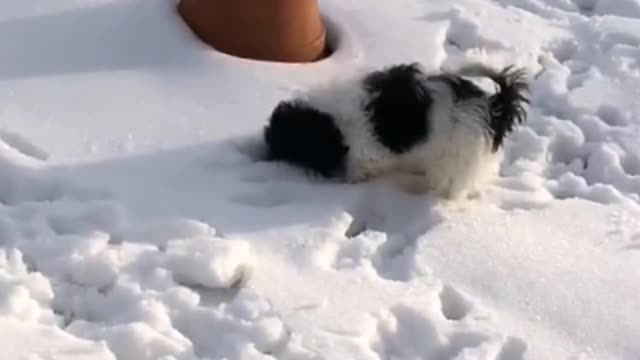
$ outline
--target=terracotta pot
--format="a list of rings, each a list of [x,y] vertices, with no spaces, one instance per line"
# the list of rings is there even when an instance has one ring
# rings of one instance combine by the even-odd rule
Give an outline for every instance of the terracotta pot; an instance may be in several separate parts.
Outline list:
[[[326,40],[326,30],[321,19],[317,0],[181,0],[178,6],[179,13],[198,37],[219,51],[245,58],[285,62],[308,62],[318,60],[325,56]]]

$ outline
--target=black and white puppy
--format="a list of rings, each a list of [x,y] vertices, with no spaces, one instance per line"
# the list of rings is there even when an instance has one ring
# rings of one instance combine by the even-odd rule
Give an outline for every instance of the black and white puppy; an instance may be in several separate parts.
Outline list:
[[[269,160],[287,162],[326,177],[341,179],[348,182],[359,182],[377,178],[390,179],[411,192],[427,192],[450,199],[464,198],[478,193],[498,172],[504,138],[519,124],[525,122],[528,87],[525,70],[509,67],[496,71],[483,65],[470,65],[454,73],[429,74],[415,63],[390,66],[381,70],[359,74],[345,81],[333,82],[312,89],[290,100],[283,101],[275,107],[264,130]],[[495,93],[489,94],[467,78],[482,77],[491,79],[496,85]]]

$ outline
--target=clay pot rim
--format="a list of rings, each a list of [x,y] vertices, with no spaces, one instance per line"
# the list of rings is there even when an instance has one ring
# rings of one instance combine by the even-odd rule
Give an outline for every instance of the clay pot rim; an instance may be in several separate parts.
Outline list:
[[[191,9],[195,9],[194,4],[207,0],[181,0],[177,2],[177,11],[181,19],[198,39],[203,42],[212,50],[220,54],[234,58],[254,62],[290,64],[311,64],[321,62],[330,57],[335,52],[337,40],[335,41],[337,37],[334,31],[334,24],[322,10],[316,6],[318,20],[320,24],[318,33],[311,40],[307,40],[299,46],[294,46],[281,48],[270,55],[268,50],[251,50],[245,51],[233,46],[233,40],[231,43],[224,41],[218,43],[211,38],[207,33],[206,23],[201,16],[193,17],[187,13],[183,13],[183,9],[187,8],[185,4],[189,3]],[[193,15],[193,10],[189,11]]]

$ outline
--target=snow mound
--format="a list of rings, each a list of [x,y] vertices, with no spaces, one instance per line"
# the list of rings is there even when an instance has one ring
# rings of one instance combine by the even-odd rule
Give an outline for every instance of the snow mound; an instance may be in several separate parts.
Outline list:
[[[172,272],[177,282],[194,286],[202,286],[207,288],[232,287],[248,279],[250,268],[250,257],[249,246],[246,242],[232,241],[216,238],[193,238],[182,240],[173,240],[168,243],[166,251],[167,255],[167,266]]]
[[[33,323],[52,324],[55,320],[48,306],[54,295],[49,280],[41,274],[29,272],[21,254],[19,250],[15,249],[0,249],[0,317],[5,318],[10,318],[28,323]]]

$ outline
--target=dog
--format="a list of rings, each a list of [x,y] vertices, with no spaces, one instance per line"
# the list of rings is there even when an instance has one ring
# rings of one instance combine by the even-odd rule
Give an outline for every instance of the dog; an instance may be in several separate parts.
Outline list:
[[[526,69],[509,66],[498,71],[481,64],[472,64],[454,72],[428,73],[417,63],[403,63],[358,73],[345,80],[328,82],[278,103],[271,113],[263,132],[268,161],[283,161],[324,177],[354,183],[377,179],[387,179],[408,191],[418,193],[431,193],[447,199],[467,198],[479,195],[483,186],[498,174],[504,140],[516,127],[527,120],[528,88]],[[492,93],[487,92],[473,82],[472,78],[489,78],[497,89]]]

